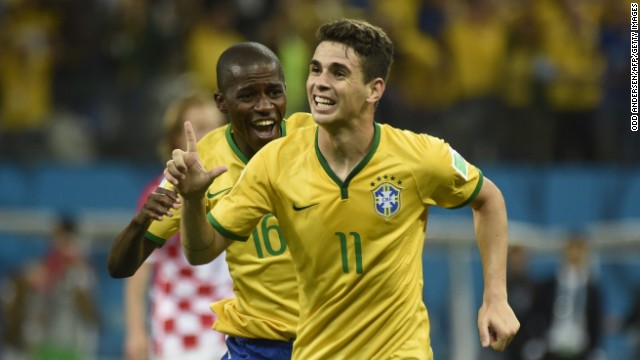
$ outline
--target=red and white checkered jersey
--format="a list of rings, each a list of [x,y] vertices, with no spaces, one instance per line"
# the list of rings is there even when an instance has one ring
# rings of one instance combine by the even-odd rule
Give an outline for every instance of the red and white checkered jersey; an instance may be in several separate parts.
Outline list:
[[[151,313],[150,321],[152,344],[151,348],[152,356],[157,359],[185,359],[194,360],[219,358],[226,350],[224,335],[213,330],[214,315],[210,309],[210,304],[221,299],[233,297],[232,281],[229,273],[224,254],[212,262],[205,265],[193,266],[189,264],[182,250],[178,233],[162,247],[155,250],[146,262],[152,265],[152,282],[150,287]],[[155,180],[146,195],[154,190],[160,182]],[[194,356],[199,352],[203,356]]]

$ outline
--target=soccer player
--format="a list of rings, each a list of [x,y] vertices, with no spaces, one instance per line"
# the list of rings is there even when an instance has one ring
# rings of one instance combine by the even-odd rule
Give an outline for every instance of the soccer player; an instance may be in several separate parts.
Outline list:
[[[211,359],[213,354],[220,356],[227,350],[223,335],[209,330],[214,317],[205,304],[228,297],[232,292],[232,284],[227,265],[223,256],[205,266],[194,268],[189,264],[181,250],[179,235],[170,238],[164,246],[154,251],[151,255],[132,276],[126,279],[124,292],[126,333],[124,352],[127,360],[198,360]],[[217,108],[212,95],[197,92],[175,100],[165,112],[163,138],[159,145],[159,152],[165,161],[171,158],[171,151],[176,148],[185,149],[184,122],[189,121],[194,127],[196,138],[201,138],[210,131],[225,124],[227,119]],[[144,190],[138,202],[138,210],[127,227],[121,231],[114,243],[119,244],[126,243],[127,239],[143,244],[144,233],[153,220],[168,210],[170,202],[177,195],[159,186],[163,176],[157,176]]]
[[[481,344],[502,351],[520,326],[507,301],[506,284],[507,224],[505,203],[499,189],[444,141],[430,136],[397,129],[374,121],[375,106],[383,94],[394,48],[384,31],[365,22],[346,19],[323,25],[318,29],[318,43],[309,67],[307,94],[313,117],[319,126],[302,129],[269,144],[254,156],[233,189],[208,214],[201,199],[204,190],[225,167],[205,172],[199,161],[194,139],[190,138],[187,152],[175,151],[165,170],[165,177],[175,185],[183,197],[183,246],[193,257],[214,256],[234,240],[247,241],[263,216],[270,213],[278,217],[280,230],[291,252],[299,283],[300,317],[293,353],[293,359],[380,359],[397,358],[432,359],[427,311],[422,299],[422,253],[429,206],[451,208],[471,205],[484,274],[484,292],[477,322]],[[187,137],[192,135],[186,122]]]
[[[253,227],[250,242],[235,242],[226,249],[226,258],[233,281],[235,297],[214,303],[211,307],[218,317],[213,328],[227,335],[228,358],[271,359],[290,359],[293,339],[295,339],[298,320],[298,294],[296,278],[289,251],[280,233],[277,220],[273,215],[267,214]],[[284,135],[297,128],[314,124],[310,114],[295,114],[283,121],[286,110],[285,81],[280,61],[273,52],[264,46],[256,43],[241,43],[231,47],[222,54],[217,65],[219,91],[214,96],[219,109],[229,117],[230,124],[206,135],[198,144],[203,170],[222,163],[228,165],[228,170],[217,179],[209,189],[202,189],[199,200],[205,208],[211,208],[232,188],[245,166],[256,152],[269,142]],[[114,271],[121,267],[132,267],[126,264],[129,260],[135,267],[140,258],[144,258],[180,229],[180,210],[167,207],[168,218],[152,222],[144,239],[140,238],[112,255],[119,263],[114,262]],[[192,251],[184,249],[193,264],[203,264],[212,261],[215,257],[190,256]]]

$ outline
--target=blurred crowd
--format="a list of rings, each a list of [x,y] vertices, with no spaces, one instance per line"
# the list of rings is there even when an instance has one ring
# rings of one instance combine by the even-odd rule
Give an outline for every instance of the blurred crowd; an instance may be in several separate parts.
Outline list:
[[[386,29],[396,44],[396,55],[385,96],[376,120],[445,138],[472,162],[593,163],[638,164],[640,140],[630,129],[629,97],[630,59],[629,2],[602,0],[282,0],[0,0],[0,160],[73,162],[83,163],[101,160],[158,161],[153,149],[161,132],[161,116],[169,101],[191,89],[216,90],[215,64],[220,53],[230,45],[243,40],[260,41],[274,50],[282,60],[287,77],[288,113],[308,110],[304,85],[317,25],[338,17],[362,17]]]
[[[50,237],[50,243],[42,256],[36,256],[30,261],[12,272],[9,276],[0,278],[0,312],[4,321],[0,321],[0,358],[7,360],[86,360],[95,359],[98,344],[100,311],[96,297],[97,288],[96,273],[88,259],[86,245],[79,233],[76,222],[72,217],[62,216],[54,224]]]
[[[640,293],[630,296],[628,309],[622,313],[612,312],[606,292],[610,291],[602,275],[603,264],[600,257],[601,253],[593,247],[593,238],[581,231],[568,232],[557,253],[557,258],[552,271],[545,274],[535,274],[533,263],[541,259],[539,251],[522,244],[513,244],[509,246],[507,285],[509,302],[521,323],[521,328],[505,352],[501,354],[482,348],[477,360],[582,360],[637,359],[640,354],[640,343],[638,339],[640,332]],[[616,335],[621,336],[621,342],[616,345],[617,350],[627,349],[617,353],[606,351],[608,342]]]

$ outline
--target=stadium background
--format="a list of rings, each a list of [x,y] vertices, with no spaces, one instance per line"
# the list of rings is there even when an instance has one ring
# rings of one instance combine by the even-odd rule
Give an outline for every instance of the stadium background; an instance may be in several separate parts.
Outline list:
[[[530,275],[540,279],[554,274],[566,235],[576,230],[586,233],[593,246],[593,267],[602,290],[605,319],[601,347],[607,359],[630,359],[639,339],[620,325],[634,304],[634,295],[640,288],[640,135],[629,130],[630,35],[628,1],[622,0],[400,0],[392,1],[342,0],[189,0],[1,0],[0,9],[0,280],[45,252],[54,220],[62,213],[76,217],[98,278],[97,300],[101,308],[99,359],[121,359],[123,330],[122,281],[108,278],[105,261],[113,235],[127,223],[141,188],[162,169],[154,148],[161,131],[161,115],[169,101],[190,88],[215,89],[215,59],[227,46],[243,39],[266,43],[280,55],[287,73],[288,113],[307,110],[304,88],[307,63],[313,48],[313,32],[319,23],[342,16],[363,17],[385,28],[396,43],[397,53],[384,101],[379,106],[378,121],[443,137],[503,189],[511,222],[511,241],[531,248]],[[435,211],[431,218],[424,255],[425,299],[431,312],[433,349],[439,359],[473,359],[479,349],[474,322],[482,286],[479,258],[474,244],[469,211]]]

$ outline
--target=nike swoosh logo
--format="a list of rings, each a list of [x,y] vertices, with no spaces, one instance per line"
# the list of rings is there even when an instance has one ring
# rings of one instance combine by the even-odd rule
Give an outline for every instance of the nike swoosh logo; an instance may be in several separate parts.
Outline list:
[[[305,206],[299,207],[294,204],[293,205],[293,210],[296,211],[301,211],[314,206],[318,205],[320,203],[316,203]]]
[[[212,198],[216,197],[218,195],[231,189],[233,187],[229,187],[212,194],[209,192],[207,192],[207,198],[211,199]]]

